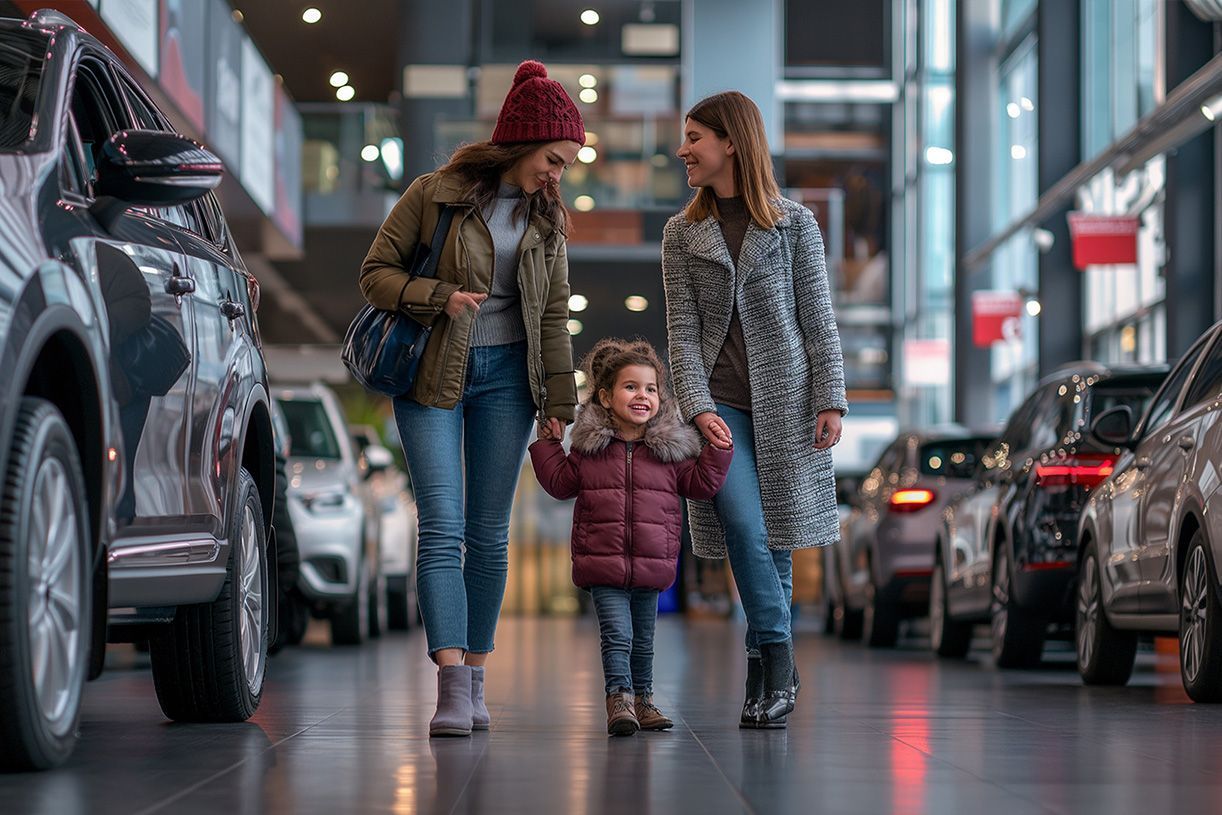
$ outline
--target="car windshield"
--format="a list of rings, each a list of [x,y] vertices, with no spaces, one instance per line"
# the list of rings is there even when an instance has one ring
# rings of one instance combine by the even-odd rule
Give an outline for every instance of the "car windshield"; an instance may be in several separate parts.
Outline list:
[[[48,47],[46,35],[30,31],[5,29],[0,41],[0,151],[11,152],[25,145],[30,139],[33,126],[44,64]]]
[[[919,454],[919,462],[920,472],[924,475],[940,476],[950,478],[971,478],[979,459],[993,439],[986,437],[975,438],[944,440],[926,443],[921,446]]]
[[[320,400],[294,399],[279,401],[286,422],[291,440],[290,453],[291,457],[331,459],[340,459],[341,455],[338,444],[325,409]]]

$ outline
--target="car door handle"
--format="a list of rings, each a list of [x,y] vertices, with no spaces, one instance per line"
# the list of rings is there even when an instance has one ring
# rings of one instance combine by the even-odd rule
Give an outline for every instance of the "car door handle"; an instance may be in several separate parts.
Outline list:
[[[165,282],[165,291],[169,294],[178,297],[193,294],[196,289],[196,282],[191,278],[174,274]]]
[[[244,306],[230,300],[225,300],[220,303],[219,308],[221,314],[231,321],[239,319],[245,316],[246,312]]]
[[[1151,465],[1152,461],[1150,456],[1143,455],[1136,458],[1134,464],[1135,468],[1139,470],[1147,469]]]
[[[1188,435],[1180,437],[1177,441],[1177,445],[1183,450],[1188,451],[1195,447],[1195,441],[1193,437]]]

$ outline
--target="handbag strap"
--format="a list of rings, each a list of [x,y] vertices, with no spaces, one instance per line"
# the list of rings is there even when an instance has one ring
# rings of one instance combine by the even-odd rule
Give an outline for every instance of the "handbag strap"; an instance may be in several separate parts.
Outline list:
[[[412,270],[411,276],[430,278],[435,276],[440,255],[453,218],[455,208],[447,204],[442,204],[441,212],[429,246],[427,254],[421,253],[422,257],[417,257],[417,264],[419,268]]]

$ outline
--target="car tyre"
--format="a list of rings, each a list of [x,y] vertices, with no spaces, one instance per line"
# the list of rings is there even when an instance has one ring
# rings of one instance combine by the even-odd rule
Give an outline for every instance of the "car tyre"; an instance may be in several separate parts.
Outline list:
[[[1222,604],[1219,600],[1217,576],[1203,532],[1198,529],[1190,539],[1181,581],[1180,645],[1179,650],[1182,682],[1187,694],[1196,702],[1211,703],[1222,702]]]
[[[333,612],[330,619],[332,644],[347,646],[360,645],[365,641],[369,630],[369,583],[366,565],[363,558],[358,566],[358,586],[353,596]]]
[[[899,610],[896,605],[880,598],[878,589],[872,578],[866,587],[866,602],[862,614],[862,637],[868,647],[875,648],[892,647],[896,644],[900,619]]]
[[[943,563],[939,556],[935,561],[930,583],[929,610],[931,648],[938,657],[960,659],[967,655],[970,649],[973,629],[972,624],[952,619],[949,610],[947,580]]]
[[[368,607],[368,635],[370,639],[380,637],[382,633],[389,630],[389,604],[386,578],[379,568],[377,575],[369,582]]]
[[[1101,577],[1096,547],[1092,542],[1088,547],[1079,572],[1077,583],[1075,621],[1075,639],[1078,671],[1086,685],[1125,685],[1133,672],[1138,641],[1137,632],[1115,629],[1108,620],[1101,590]]]
[[[1046,625],[1029,612],[1017,606],[1011,593],[1012,577],[1007,549],[1004,543],[999,543],[994,561],[992,580],[992,596],[990,609],[993,659],[997,666],[1003,668],[1028,668],[1038,664],[1042,654]]]
[[[408,590],[406,576],[400,582],[397,578],[393,585],[388,582],[387,593],[387,621],[389,629],[399,631],[410,630],[414,622],[415,610],[408,604],[412,599]]]
[[[0,768],[10,771],[47,769],[63,763],[75,747],[82,694],[89,662],[92,587],[89,526],[85,484],[74,439],[60,411],[48,401],[26,397],[19,403],[7,464],[0,487]]]
[[[263,513],[254,479],[244,467],[239,471],[236,502],[227,537],[231,544],[223,587],[214,602],[179,607],[167,634],[150,640],[152,671],[157,698],[164,714],[171,720],[197,722],[238,722],[248,720],[260,705],[266,668],[271,604],[267,542]]]

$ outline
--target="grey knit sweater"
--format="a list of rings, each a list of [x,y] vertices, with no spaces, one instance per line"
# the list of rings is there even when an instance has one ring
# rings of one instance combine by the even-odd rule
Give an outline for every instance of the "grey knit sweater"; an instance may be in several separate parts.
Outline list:
[[[483,302],[472,326],[471,343],[472,347],[501,345],[526,340],[526,331],[521,309],[518,276],[518,250],[527,226],[527,219],[521,216],[515,218],[515,212],[523,194],[520,187],[502,182],[496,197],[480,212],[492,236],[495,257],[490,296]]]

